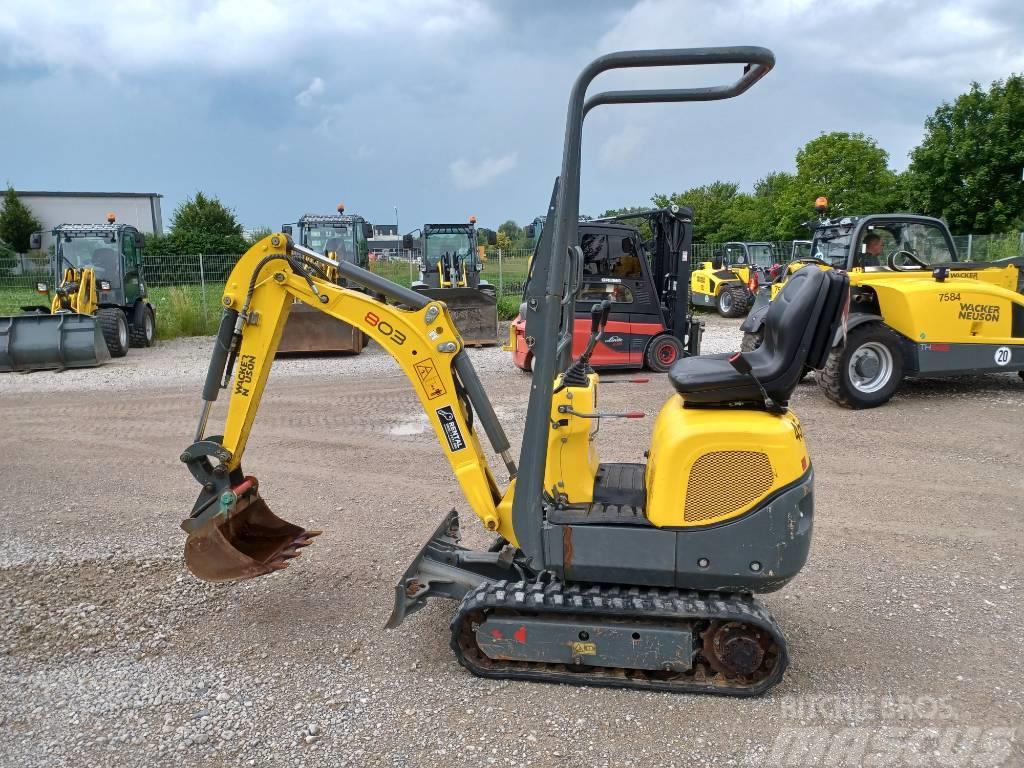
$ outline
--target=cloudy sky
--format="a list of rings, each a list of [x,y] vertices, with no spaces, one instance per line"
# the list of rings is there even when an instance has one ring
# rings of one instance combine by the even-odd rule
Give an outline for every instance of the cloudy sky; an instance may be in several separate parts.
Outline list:
[[[943,100],[952,99],[970,85],[1024,71],[1024,2],[1017,0],[643,0],[639,2],[524,0],[52,0],[0,0],[0,180],[21,189],[91,191],[155,191],[164,195],[165,219],[183,197],[199,190],[220,196],[247,226],[276,226],[305,212],[330,212],[338,201],[375,222],[393,222],[397,205],[403,232],[428,221],[461,220],[472,213],[491,227],[510,217],[524,224],[542,211],[559,168],[568,88],[583,65],[599,54],[622,49],[742,44],[767,46],[776,53],[777,68],[746,95],[726,103],[603,107],[590,115],[584,134],[583,212],[646,202],[652,193],[677,191],[717,179],[734,180],[747,189],[768,171],[791,169],[795,150],[819,133],[835,130],[862,131],[876,137],[898,169],[921,136],[923,120]],[[595,87],[653,87],[736,79],[734,67],[691,73],[663,70],[604,75]]]

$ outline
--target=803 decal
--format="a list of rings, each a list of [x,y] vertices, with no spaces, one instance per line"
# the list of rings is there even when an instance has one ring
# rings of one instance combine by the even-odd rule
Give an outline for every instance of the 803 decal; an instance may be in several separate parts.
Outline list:
[[[379,316],[372,312],[368,312],[364,317],[364,321],[369,325],[375,328],[399,346],[404,344],[407,338],[404,333],[396,329],[388,322],[379,318]]]

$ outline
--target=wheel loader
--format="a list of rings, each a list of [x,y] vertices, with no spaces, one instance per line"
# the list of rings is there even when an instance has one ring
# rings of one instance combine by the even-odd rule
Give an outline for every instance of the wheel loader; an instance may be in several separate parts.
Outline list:
[[[844,272],[808,270],[794,275],[766,315],[766,341],[755,353],[684,358],[668,373],[669,396],[656,419],[645,463],[601,463],[596,450],[601,420],[642,417],[643,412],[602,410],[589,360],[608,322],[610,302],[594,303],[587,347],[571,360],[574,317],[584,259],[576,240],[584,114],[600,105],[717,100],[741,95],[770,71],[775,57],[764,47],[734,47],[620,52],[601,56],[585,68],[571,89],[561,169],[549,209],[550,238],[536,255],[526,300],[528,337],[534,356],[534,372],[518,461],[473,366],[450,309],[442,302],[301,246],[286,235],[274,234],[255,244],[236,266],[223,297],[223,315],[204,386],[195,440],[179,456],[202,488],[183,526],[187,568],[204,581],[232,581],[280,572],[319,535],[273,514],[257,480],[242,471],[243,456],[293,299],[362,328],[393,356],[410,381],[470,508],[494,539],[486,550],[469,549],[460,543],[460,518],[454,509],[446,515],[396,585],[389,627],[396,628],[435,597],[459,602],[449,626],[455,659],[475,675],[494,678],[742,696],[761,694],[780,680],[790,657],[783,633],[755,593],[779,590],[800,572],[808,556],[814,517],[813,470],[799,419],[787,404],[804,365],[822,365],[849,291]],[[729,85],[661,90],[613,90],[586,96],[591,80],[609,69],[742,64],[741,76]],[[335,285],[307,267],[310,261],[332,268],[370,294]],[[229,394],[225,424],[208,434],[209,415],[221,389]],[[483,451],[482,440],[488,440],[509,478],[502,484]]]
[[[294,237],[301,245],[338,261],[344,261],[366,269],[369,263],[367,239],[373,236],[372,227],[362,216],[345,214],[345,204],[338,204],[337,215],[304,214],[295,224],[284,224],[281,231]],[[294,356],[304,354],[339,353],[360,354],[366,342],[363,332],[353,326],[316,312],[298,301],[291,314],[278,349],[278,354]],[[329,281],[340,282],[337,271],[313,264],[313,268],[320,268]]]
[[[712,260],[699,263],[691,275],[691,300],[694,306],[714,307],[720,316],[730,318],[744,316],[753,305],[759,283],[763,281],[775,261],[771,244],[762,242],[727,242]]]
[[[655,372],[665,372],[682,356],[699,354],[703,323],[692,316],[688,294],[692,224],[692,211],[688,208],[671,205],[664,208],[578,222],[577,231],[578,243],[584,255],[580,296],[576,303],[572,353],[579,356],[589,341],[589,317],[593,305],[607,299],[612,303],[609,323],[589,360],[593,368],[600,370],[646,368]],[[526,308],[524,303],[517,318],[510,324],[508,344],[502,348],[511,353],[513,363],[524,372],[532,370],[532,353],[526,342]],[[528,236],[538,240],[535,251],[544,247],[544,217],[538,217],[527,229]],[[642,241],[640,231],[634,223],[647,223],[652,236],[648,241]]]
[[[477,229],[475,216],[471,216],[465,224],[425,224],[420,230],[420,278],[412,284],[412,289],[444,302],[453,316],[465,343],[472,345],[492,345],[497,343],[497,292],[495,287],[482,277],[484,266],[480,255],[481,235],[486,235],[486,244],[496,245],[496,233],[490,230]],[[403,235],[403,248],[410,251],[415,244],[413,234]]]
[[[62,224],[52,230],[55,241],[51,266],[55,288],[49,306],[24,306],[22,315],[0,318],[0,371],[47,370],[96,366],[127,354],[129,347],[150,347],[155,339],[156,325],[155,311],[149,302],[142,263],[143,236],[135,227],[116,223],[115,214],[108,214],[107,224]],[[38,249],[41,245],[42,233],[31,234],[31,248]],[[40,281],[36,290],[49,298],[49,284]]]
[[[771,304],[794,276],[806,270],[843,270],[849,273],[851,285],[849,319],[845,328],[832,339],[827,364],[816,378],[829,400],[848,408],[867,408],[882,405],[894,395],[904,377],[934,377],[1001,372],[1024,372],[1024,256],[989,262],[960,262],[948,228],[940,219],[908,214],[874,214],[823,219],[816,226],[810,254],[789,264],[774,283],[761,289],[755,307],[742,325],[745,349],[755,349],[764,337],[764,320]]]

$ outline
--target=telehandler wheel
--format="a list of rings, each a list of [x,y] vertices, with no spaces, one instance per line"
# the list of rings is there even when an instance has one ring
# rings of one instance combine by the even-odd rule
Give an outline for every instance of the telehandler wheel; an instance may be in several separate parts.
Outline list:
[[[716,298],[716,309],[722,317],[732,318],[744,316],[749,308],[748,291],[744,286],[736,285],[728,285],[719,292]]]
[[[873,322],[858,326],[849,332],[844,343],[832,350],[824,368],[818,376],[819,384],[828,398],[843,407],[858,409],[877,407],[888,401],[899,387],[903,374],[904,364],[898,336],[883,324]]]
[[[645,351],[644,360],[646,368],[654,372],[667,372],[673,364],[684,356],[684,347],[674,336],[666,335],[661,335],[652,340]]]
[[[155,339],[155,313],[151,306],[143,302],[136,307],[132,323],[129,329],[131,347],[151,347]]]
[[[125,357],[129,348],[129,329],[126,315],[120,308],[102,308],[97,311],[97,320],[109,351],[112,358]]]
[[[745,332],[741,344],[741,352],[751,352],[757,349],[763,343],[764,335],[764,327],[754,332]],[[813,370],[809,367],[805,367],[799,382],[802,383]]]

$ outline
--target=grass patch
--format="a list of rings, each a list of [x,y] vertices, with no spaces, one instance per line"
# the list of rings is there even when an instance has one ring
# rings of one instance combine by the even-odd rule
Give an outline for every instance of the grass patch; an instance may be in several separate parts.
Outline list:
[[[518,314],[522,300],[520,296],[506,296],[498,297],[497,305],[498,311],[498,316],[500,320],[513,320]]]
[[[170,339],[184,336],[215,335],[220,318],[220,301],[224,285],[207,285],[205,291],[199,286],[180,286],[150,289],[149,298],[155,309],[157,320],[157,338],[162,339]]]
[[[44,306],[49,307],[51,300],[29,288],[1,288],[0,293],[0,316],[16,315],[22,313],[21,306]]]

